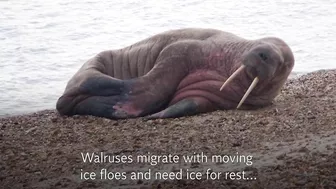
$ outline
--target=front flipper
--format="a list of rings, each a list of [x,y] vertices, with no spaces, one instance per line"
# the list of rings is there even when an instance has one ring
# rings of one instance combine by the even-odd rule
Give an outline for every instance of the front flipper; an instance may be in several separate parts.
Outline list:
[[[165,118],[172,118],[185,116],[189,116],[197,114],[206,112],[213,111],[215,110],[215,106],[208,100],[204,98],[200,97],[191,97],[182,100],[157,113],[151,115],[146,117],[146,118],[150,119]]]

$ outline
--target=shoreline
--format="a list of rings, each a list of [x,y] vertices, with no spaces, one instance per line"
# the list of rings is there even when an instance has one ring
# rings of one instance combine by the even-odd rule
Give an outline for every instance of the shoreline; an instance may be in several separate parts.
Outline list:
[[[336,69],[316,71],[288,80],[272,106],[252,111],[237,110],[217,111],[194,116],[170,119],[146,120],[142,118],[138,118],[126,120],[113,120],[88,116],[61,117],[55,110],[44,110],[27,114],[0,118],[0,149],[3,153],[0,159],[0,180],[5,188],[104,188],[159,188],[163,189],[188,188],[336,188],[336,82]],[[209,155],[226,155],[238,153],[245,155],[253,155],[253,166],[209,162],[205,163],[163,164],[152,166],[145,164],[88,164],[81,161],[80,152],[105,152],[109,154],[123,155],[152,154],[174,154],[181,155],[185,154],[202,153]],[[230,171],[245,171],[252,180],[236,180],[223,178],[215,180],[175,180],[169,181],[147,180],[126,180],[122,182],[114,180],[84,180],[80,179],[81,170],[98,172],[104,168],[111,170],[142,170],[150,168],[154,171],[162,171],[191,170],[203,172],[210,168],[215,171],[220,171],[224,173]]]
[[[0,115],[0,119],[5,118],[20,116],[28,116],[32,114],[48,111],[55,111],[55,109],[53,108],[46,108],[48,109],[43,109],[35,111],[24,112],[20,113],[19,112],[17,113],[8,114]],[[292,72],[289,76],[287,82],[286,80],[286,84],[289,80],[294,80],[306,75],[308,75],[317,72],[321,72],[327,71],[325,72],[332,71],[336,70],[336,68],[334,69],[323,69],[317,70],[310,72]],[[56,105],[56,102],[55,103]]]

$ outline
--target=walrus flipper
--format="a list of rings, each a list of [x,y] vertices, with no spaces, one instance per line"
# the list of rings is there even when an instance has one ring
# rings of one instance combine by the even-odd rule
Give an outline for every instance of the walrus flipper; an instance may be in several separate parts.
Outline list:
[[[177,117],[190,116],[205,112],[212,110],[212,103],[206,99],[199,97],[189,97],[191,98],[186,98],[172,105],[165,109],[160,112],[159,112],[146,117],[149,119],[166,118],[173,118]]]
[[[91,115],[100,117],[113,118],[114,113],[115,109],[112,107],[116,104],[126,100],[129,90],[128,85],[126,81],[117,79],[110,77],[90,77],[85,80],[78,88],[74,88],[61,96],[57,102],[56,108],[60,114],[65,115]]]

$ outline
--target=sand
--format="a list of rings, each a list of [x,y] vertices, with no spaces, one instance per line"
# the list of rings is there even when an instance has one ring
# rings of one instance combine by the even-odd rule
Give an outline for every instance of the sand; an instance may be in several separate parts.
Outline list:
[[[0,118],[0,147],[1,151],[0,162],[0,188],[34,188],[38,189],[57,188],[165,188],[271,188],[336,188],[336,70],[322,70],[288,80],[281,93],[275,100],[274,105],[266,108],[253,111],[219,111],[195,116],[173,119],[146,120],[142,118],[126,120],[113,120],[88,116],[61,117],[53,110],[47,110],[27,115]],[[148,163],[93,163],[84,163],[80,153],[103,152],[110,157],[120,155],[130,156],[134,159],[139,155],[150,153],[154,155],[178,155],[180,159],[179,163],[168,163],[162,162],[155,166]],[[189,155],[202,153],[210,157],[214,155],[240,155],[246,157],[253,157],[251,166],[243,162],[234,164],[230,163],[202,162],[186,163],[182,161],[183,155]],[[141,179],[112,180],[100,179],[100,171],[105,168],[109,172],[124,172],[129,175],[135,172],[152,170],[151,180]],[[186,173],[187,169],[191,172],[200,172],[203,177],[199,180],[184,179],[166,180],[155,180],[153,172]],[[206,178],[206,169],[223,173],[218,179],[212,180]],[[82,172],[96,172],[96,179],[81,179]],[[236,177],[225,177],[226,173],[236,174]],[[246,177],[238,179],[237,175],[244,173]]]

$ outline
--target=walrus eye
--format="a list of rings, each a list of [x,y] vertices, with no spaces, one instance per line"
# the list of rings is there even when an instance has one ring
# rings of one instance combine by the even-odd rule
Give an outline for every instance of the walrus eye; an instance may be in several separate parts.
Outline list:
[[[265,61],[268,59],[266,55],[263,53],[259,53],[260,58]]]

